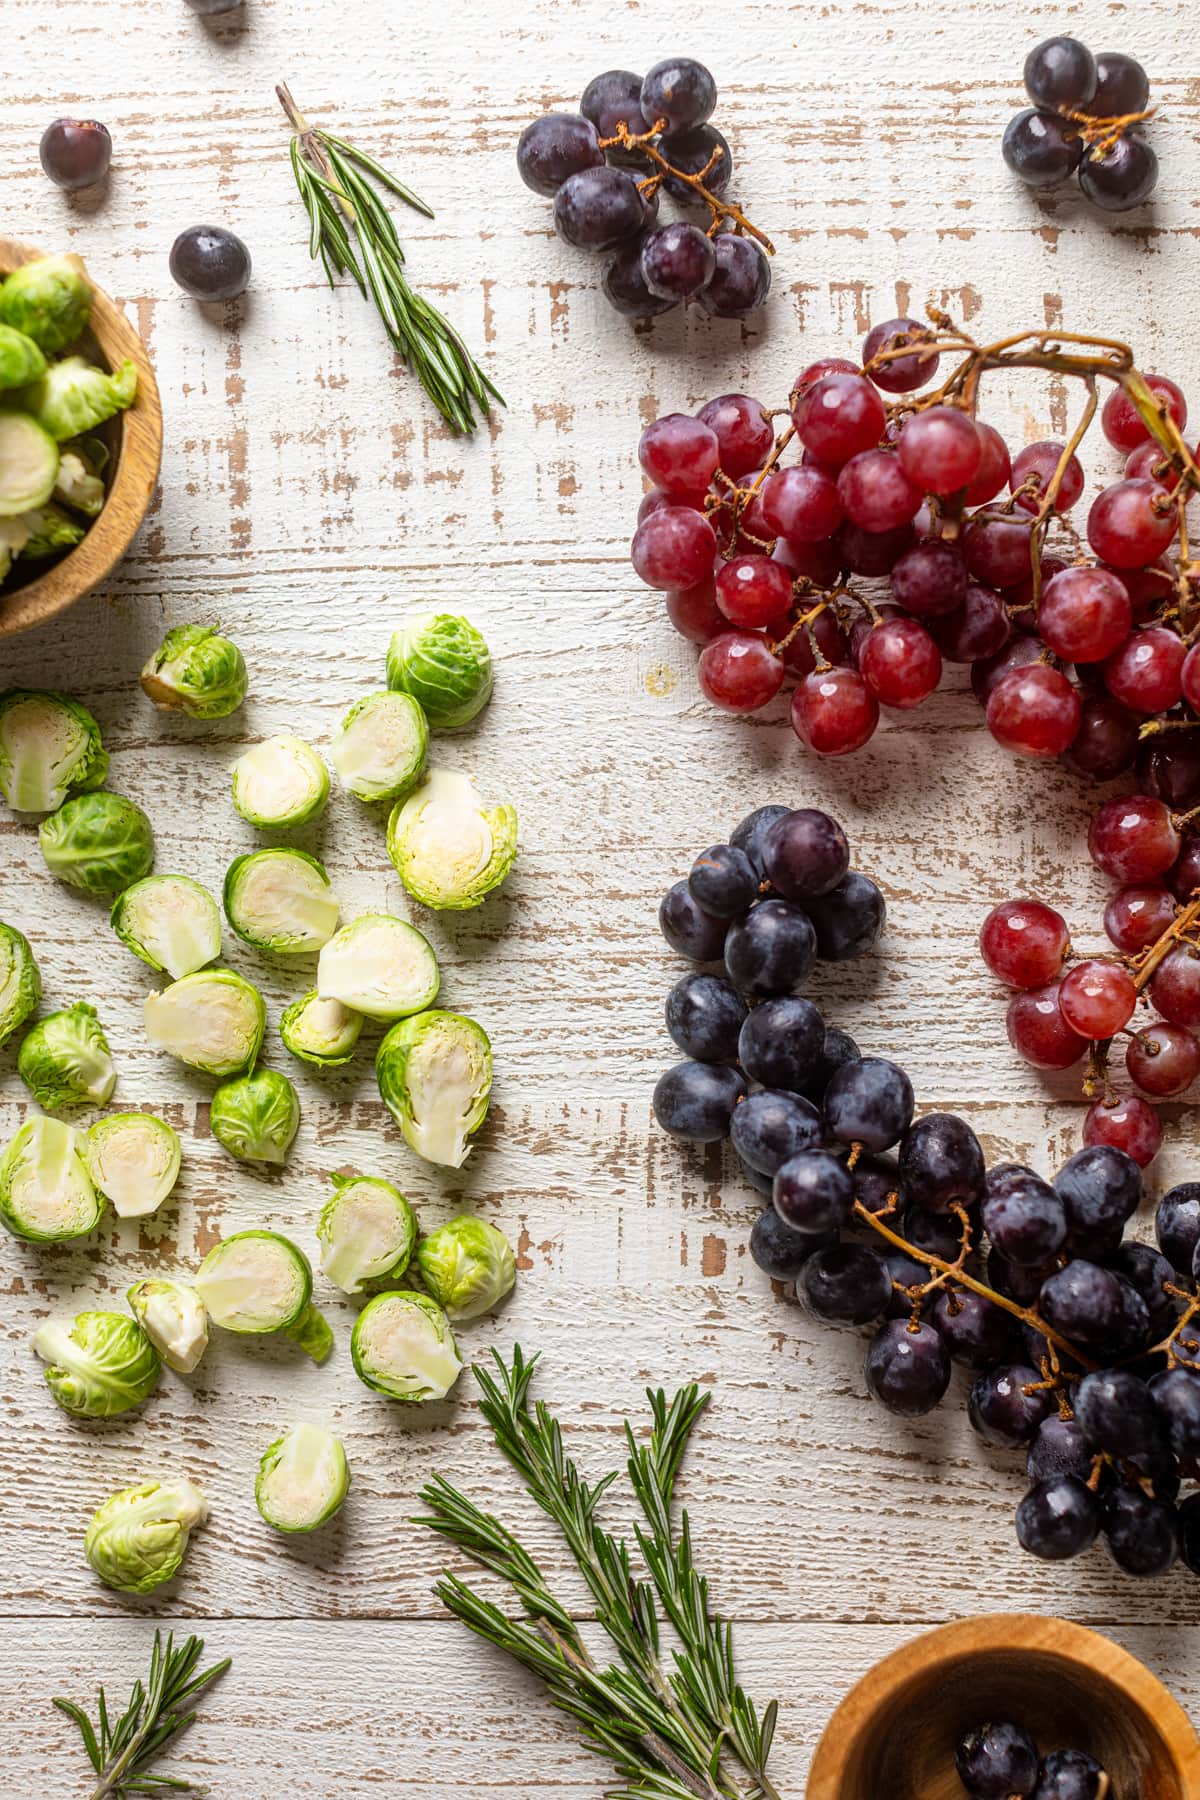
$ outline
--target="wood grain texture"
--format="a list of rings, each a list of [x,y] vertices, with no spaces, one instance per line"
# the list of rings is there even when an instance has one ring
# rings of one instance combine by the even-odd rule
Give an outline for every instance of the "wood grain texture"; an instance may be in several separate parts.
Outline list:
[[[0,912],[35,941],[51,1005],[95,999],[120,1065],[116,1104],[156,1109],[184,1133],[185,1177],[160,1219],[107,1226],[82,1250],[0,1244],[5,1377],[0,1405],[0,1611],[16,1677],[0,1703],[0,1793],[70,1795],[78,1786],[44,1770],[63,1728],[42,1702],[141,1663],[153,1615],[209,1619],[212,1650],[238,1658],[202,1743],[221,1800],[386,1791],[404,1769],[421,1797],[508,1791],[586,1800],[602,1783],[540,1700],[443,1618],[429,1594],[440,1556],[408,1523],[422,1479],[438,1468],[550,1544],[498,1462],[465,1381],[454,1403],[413,1415],[362,1389],[348,1364],[350,1309],[322,1282],[339,1343],[323,1372],[281,1347],[220,1340],[192,1379],[169,1377],[136,1419],[74,1425],[51,1402],[28,1342],[48,1313],[119,1298],[137,1275],[193,1267],[219,1234],[260,1223],[286,1229],[309,1250],[329,1170],[351,1167],[396,1178],[430,1224],[476,1206],[519,1245],[521,1281],[501,1316],[464,1329],[463,1347],[539,1346],[574,1445],[593,1469],[610,1464],[646,1383],[702,1379],[716,1393],[684,1489],[757,1692],[783,1694],[779,1784],[796,1795],[832,1704],[874,1659],[919,1628],[980,1610],[1055,1611],[1113,1631],[1194,1707],[1200,1592],[1187,1574],[1139,1587],[1096,1555],[1052,1571],[1019,1554],[1012,1533],[1020,1460],[981,1447],[956,1404],[909,1426],[864,1403],[859,1340],[817,1330],[751,1266],[744,1246],[757,1204],[716,1153],[683,1154],[652,1129],[648,1092],[671,1055],[660,1009],[678,969],[653,924],[661,889],[752,806],[774,799],[831,806],[891,901],[885,954],[821,976],[814,993],[865,1045],[906,1062],[924,1105],[962,1107],[994,1156],[1020,1155],[1049,1170],[1078,1142],[1074,1078],[1043,1079],[1015,1065],[973,938],[990,903],[1032,889],[1064,909],[1081,948],[1098,948],[1105,885],[1085,860],[1088,796],[1062,772],[1015,763],[990,743],[963,677],[843,766],[804,757],[779,706],[749,723],[720,717],[696,693],[693,655],[627,567],[642,421],[738,388],[778,405],[804,361],[853,350],[868,323],[935,300],[989,335],[1043,322],[1129,337],[1142,365],[1193,379],[1197,85],[1195,7],[956,0],[920,17],[898,0],[753,1],[698,16],[680,0],[464,5],[347,0],[336,23],[310,0],[248,0],[243,23],[207,28],[179,0],[75,1],[9,0],[0,159],[6,230],[51,247],[78,249],[144,335],[162,387],[166,435],[161,491],[132,553],[100,595],[0,650],[2,680],[65,687],[95,710],[113,757],[112,783],[150,811],[159,863],[218,887],[228,860],[260,840],[232,811],[228,772],[246,743],[283,730],[324,745],[351,700],[381,684],[389,631],[413,605],[465,610],[486,631],[498,663],[496,701],[478,728],[437,751],[520,808],[523,852],[512,880],[477,913],[435,920],[407,904],[383,850],[383,819],[343,795],[296,842],[324,857],[347,914],[389,905],[429,930],[444,964],[446,1001],[480,1017],[496,1044],[497,1103],[467,1170],[447,1180],[409,1154],[377,1099],[370,1034],[349,1070],[299,1071],[278,1045],[277,1016],[312,972],[227,945],[269,999],[268,1059],[298,1080],[304,1120],[287,1173],[265,1180],[230,1162],[207,1131],[208,1084],[148,1049],[140,1006],[155,980],[109,933],[103,908],[49,881],[30,822],[0,817]],[[745,199],[778,246],[772,304],[748,325],[670,317],[633,333],[602,301],[598,263],[563,247],[511,163],[520,126],[609,66],[642,67],[702,36]],[[272,88],[286,77],[305,111],[381,154],[437,211],[401,221],[414,283],[438,299],[510,401],[473,443],[453,441],[403,371],[389,367],[378,321],[352,290],[329,294],[310,262]],[[1145,58],[1163,111],[1153,127],[1164,176],[1154,208],[1107,223],[1075,197],[1036,203],[1007,178],[998,150],[1029,43],[1062,28]],[[179,1462],[210,1492],[213,1511],[174,1590],[132,1604],[93,1583],[80,1554],[84,1520],[112,1488]],[[310,1544],[280,1545],[253,1510],[253,1468],[275,1431],[299,1415],[326,1419],[346,1437],[355,1487],[341,1520]],[[252,697],[234,719],[205,725],[153,711],[135,675],[169,623],[219,620],[248,657]],[[245,303],[202,309],[172,287],[166,259],[175,232],[202,219],[231,225],[252,247],[256,278]],[[115,135],[115,174],[102,204],[64,199],[37,171],[36,138],[57,111],[96,113]],[[1026,376],[996,387],[986,414],[1029,440],[1063,428],[1067,396]],[[1176,1106],[1154,1190],[1195,1167],[1195,1111]],[[27,1114],[12,1045],[0,1053],[0,1138]],[[1088,463],[1092,486],[1117,469],[1102,447]]]

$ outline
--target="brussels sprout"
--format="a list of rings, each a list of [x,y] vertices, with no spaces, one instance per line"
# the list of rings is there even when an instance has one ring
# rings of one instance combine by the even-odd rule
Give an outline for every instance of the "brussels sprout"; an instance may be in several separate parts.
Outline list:
[[[485,811],[472,779],[467,774],[432,768],[416,791],[394,808],[387,827],[387,851],[410,895],[431,908],[462,910],[477,906],[505,880],[517,853],[517,814],[509,804]]]
[[[24,412],[0,409],[0,518],[21,515],[46,504],[53,492],[59,465],[59,453],[54,440],[41,424]]]
[[[435,1301],[425,1294],[405,1289],[382,1293],[367,1303],[353,1326],[351,1345],[353,1365],[360,1380],[371,1389],[401,1401],[416,1403],[443,1399],[453,1387],[463,1367],[448,1319]]]
[[[132,1311],[163,1362],[175,1372],[189,1373],[197,1366],[207,1347],[209,1338],[207,1312],[196,1290],[180,1282],[164,1278],[150,1278],[134,1283],[127,1291],[127,1298]]]
[[[441,980],[435,953],[425,937],[407,922],[386,914],[364,914],[337,932],[321,950],[317,970],[317,992],[322,999],[335,999],[355,1011],[385,1022],[418,1012],[434,1002]]]
[[[59,352],[77,339],[87,325],[93,296],[81,259],[71,254],[39,258],[14,269],[0,285],[0,321],[31,338],[43,352]]]
[[[108,1045],[94,1007],[82,1001],[67,1009],[47,1015],[28,1032],[19,1048],[17,1070],[38,1103],[46,1112],[79,1105],[103,1105],[110,1097],[117,1081]]]
[[[22,557],[37,560],[72,548],[82,541],[86,528],[56,505],[48,504],[33,511],[21,515],[19,523],[28,534],[19,552]]]
[[[87,1170],[84,1134],[53,1118],[35,1117],[26,1121],[11,1139],[0,1161],[0,1220],[13,1235],[32,1243],[58,1242],[87,1236],[98,1223],[104,1207]]]
[[[7,324],[0,324],[0,389],[11,389],[25,386],[39,379],[46,371],[46,360],[39,346],[23,332]]]
[[[343,1445],[335,1435],[315,1425],[306,1423],[294,1427],[272,1443],[262,1457],[255,1485],[256,1504],[264,1521],[280,1532],[303,1533],[317,1529],[335,1515],[347,1498],[351,1477]]]
[[[60,693],[37,690],[10,690],[0,695],[0,790],[9,806],[20,812],[50,812],[62,805],[70,792],[100,788],[107,776],[109,759],[102,746],[99,727],[86,707]]]
[[[137,393],[137,371],[134,362],[126,360],[112,374],[91,364],[82,356],[76,355],[50,365],[41,379],[23,391],[21,398],[34,419],[57,443],[89,431],[132,404]]]
[[[79,445],[62,448],[53,495],[54,500],[89,518],[96,518],[103,508],[106,492],[101,472],[107,461],[107,449],[99,439],[84,439]]]
[[[333,1067],[350,1062],[362,1029],[363,1017],[334,999],[322,999],[315,988],[286,1008],[280,1019],[280,1036],[286,1048],[300,1060],[318,1066]]]
[[[299,827],[318,817],[325,808],[330,789],[329,774],[323,762],[310,745],[298,737],[281,735],[269,738],[246,751],[235,764],[231,778],[234,808],[252,826],[277,829]]]
[[[471,1147],[470,1139],[483,1123],[488,1110],[492,1078],[491,1047],[485,1032],[474,1020],[447,1011],[428,1011],[394,1025],[382,1040],[377,1051],[376,1070],[379,1091],[411,1148],[428,1161],[455,1168],[463,1166]]]
[[[392,801],[409,791],[420,776],[427,754],[428,726],[419,704],[408,695],[384,691],[361,698],[347,713],[332,741],[329,754],[342,785],[363,802]]]
[[[239,1160],[284,1165],[299,1125],[300,1111],[296,1089],[283,1074],[263,1067],[251,1074],[224,1082],[218,1087],[211,1102],[210,1121],[212,1133],[230,1154]]]
[[[267,1229],[238,1232],[217,1244],[204,1259],[195,1281],[196,1288],[214,1323],[235,1333],[259,1335],[281,1331],[294,1340],[318,1363],[325,1361],[333,1345],[332,1332],[320,1311],[311,1304],[312,1274],[307,1258],[289,1239]]]
[[[452,1321],[472,1319],[496,1306],[514,1288],[516,1273],[515,1258],[509,1241],[498,1228],[479,1218],[461,1215],[422,1239],[415,1254],[422,1281]]]
[[[110,1114],[95,1122],[87,1131],[86,1154],[89,1172],[97,1191],[111,1203],[118,1217],[131,1218],[152,1215],[170,1195],[178,1179],[181,1163],[181,1144],[175,1129],[156,1116],[142,1112]]]
[[[171,710],[180,710],[197,719],[213,719],[228,716],[244,704],[249,680],[241,651],[212,628],[193,624],[172,629],[142,670],[140,681],[145,694],[158,706]]]
[[[226,917],[237,935],[255,948],[283,955],[316,953],[329,941],[337,927],[340,906],[323,865],[315,858],[299,849],[279,847],[243,854],[231,863],[225,877],[223,895]]]
[[[417,1237],[417,1218],[407,1198],[385,1180],[367,1177],[343,1177],[332,1175],[335,1191],[321,1210],[316,1232],[321,1245],[320,1267],[325,1275],[346,1294],[359,1294],[382,1280],[398,1280],[408,1266]]]
[[[431,728],[454,729],[468,724],[484,707],[492,695],[493,677],[490,653],[482,634],[462,616],[429,613],[412,616],[393,636],[386,657],[388,688],[410,694],[421,704]]]
[[[42,990],[40,972],[27,938],[17,929],[0,922],[0,1047],[31,1016],[40,1002]]]
[[[147,995],[144,1005],[144,1021],[150,1041],[189,1066],[218,1077],[240,1074],[256,1061],[265,1030],[266,1014],[262,996],[244,977],[228,969],[205,969],[178,979],[160,993]]]
[[[157,1386],[161,1363],[151,1342],[136,1320],[120,1312],[88,1311],[76,1315],[73,1321],[52,1320],[40,1327],[33,1340],[34,1351],[46,1364],[44,1378],[60,1408],[78,1417],[103,1418],[122,1414],[142,1403]]]
[[[142,810],[126,798],[104,790],[77,794],[41,823],[38,840],[49,871],[64,883],[94,894],[115,895],[151,871],[154,859],[154,840],[150,821]]]
[[[27,515],[18,515],[13,517],[0,517],[0,583],[7,576],[11,569],[15,558],[19,556],[31,539],[32,533],[26,521]]]
[[[115,902],[109,920],[118,938],[147,965],[176,979],[200,970],[221,955],[221,911],[214,897],[199,883],[183,875],[150,876],[131,885]]]
[[[85,1538],[85,1555],[94,1572],[107,1586],[133,1595],[151,1592],[177,1574],[189,1542],[190,1532],[208,1518],[208,1504],[201,1491],[183,1478],[166,1482],[152,1480],[117,1493],[99,1507],[89,1524]]]

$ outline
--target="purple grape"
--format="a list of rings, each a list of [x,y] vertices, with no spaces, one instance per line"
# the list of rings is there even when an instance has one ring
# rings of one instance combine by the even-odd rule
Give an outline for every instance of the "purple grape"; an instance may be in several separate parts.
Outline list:
[[[942,1290],[933,1305],[932,1322],[938,1328],[952,1361],[981,1372],[1011,1357],[1015,1348],[1015,1326],[1011,1315],[985,1297],[968,1290],[949,1292]]]
[[[706,234],[693,225],[676,221],[649,232],[642,246],[642,275],[649,292],[674,302],[684,301],[697,295],[711,280],[716,266],[713,246]]]
[[[866,1149],[877,1152],[888,1149],[898,1142],[911,1122],[914,1100],[911,1082],[903,1070],[887,1059],[865,1057],[843,1065],[831,1080],[825,1096],[826,1122],[833,1136],[844,1144],[861,1143]]]
[[[1043,1389],[1041,1376],[1029,1365],[1014,1364],[1000,1366],[978,1377],[971,1390],[968,1402],[970,1423],[985,1441],[996,1446],[1015,1449],[1029,1442],[1053,1407],[1052,1397]]]
[[[1106,1452],[1118,1458],[1129,1458],[1150,1454],[1161,1441],[1161,1423],[1154,1399],[1145,1383],[1127,1370],[1107,1369],[1087,1374],[1077,1388],[1074,1400],[1075,1417],[1089,1446],[1096,1452]]]
[[[1132,57],[1118,52],[1098,53],[1095,60],[1097,85],[1088,110],[1092,116],[1102,118],[1123,117],[1146,110],[1150,91],[1149,78],[1143,66]]]
[[[232,300],[243,294],[249,285],[252,267],[250,253],[240,238],[223,227],[199,224],[186,230],[176,238],[170,253],[170,271],[177,284],[192,297],[207,302]]]
[[[808,1261],[818,1250],[829,1246],[831,1240],[826,1237],[813,1237],[788,1229],[772,1207],[765,1207],[751,1230],[749,1245],[751,1257],[759,1268],[773,1280],[795,1281]]]
[[[678,1064],[664,1072],[655,1087],[652,1102],[655,1117],[662,1128],[675,1138],[702,1143],[719,1141],[729,1135],[732,1116],[738,1102],[746,1094],[746,1082],[738,1071],[722,1066],[689,1061]]]
[[[742,820],[730,835],[730,843],[735,847],[744,850],[760,877],[765,878],[765,841],[776,821],[788,816],[791,809],[781,805],[774,804],[758,808]]]
[[[891,1413],[906,1417],[920,1416],[934,1409],[945,1395],[951,1376],[951,1361],[941,1335],[931,1324],[921,1323],[914,1326],[901,1320],[892,1320],[883,1326],[867,1348],[864,1366],[865,1383],[870,1394]]]
[[[913,1203],[933,1212],[949,1212],[957,1205],[968,1206],[982,1198],[985,1190],[985,1165],[982,1149],[973,1130],[958,1116],[945,1113],[930,1113],[915,1123],[905,1135],[900,1147],[899,1168],[904,1188]]]
[[[715,266],[712,278],[699,296],[699,305],[711,317],[738,319],[746,318],[765,303],[771,288],[771,265],[761,249],[751,238],[723,232],[713,240]]]
[[[799,997],[787,996],[765,1000],[750,1011],[741,1029],[739,1039],[738,1058],[749,1078],[766,1086],[800,1093],[821,1059],[826,1032],[821,1014],[811,1002]]]
[[[858,1046],[848,1033],[835,1027],[827,1028],[820,1057],[816,1066],[799,1091],[808,1099],[818,1106],[822,1105],[826,1091],[833,1076],[845,1063],[859,1059],[860,1053]]]
[[[1172,1452],[1181,1459],[1193,1460],[1200,1457],[1200,1375],[1180,1365],[1155,1375],[1149,1383],[1149,1392],[1158,1416],[1167,1431]]]
[[[1125,1314],[1120,1279],[1110,1271],[1082,1259],[1074,1259],[1048,1277],[1039,1294],[1039,1312],[1054,1331],[1084,1348],[1100,1347],[1115,1335],[1119,1335]]]
[[[606,297],[618,313],[631,318],[651,318],[671,310],[675,302],[652,294],[646,285],[642,271],[641,253],[645,238],[641,235],[619,249],[605,266],[601,281]]]
[[[593,125],[600,140],[617,137],[619,125],[625,124],[631,136],[643,136],[650,128],[640,106],[642,78],[626,70],[611,70],[596,76],[586,87],[580,102],[580,114]],[[645,167],[645,160],[638,153],[613,145],[606,153],[610,161],[624,166]]]
[[[1156,1233],[1161,1251],[1177,1272],[1190,1275],[1200,1236],[1200,1183],[1183,1183],[1172,1188],[1160,1199],[1156,1212]]]
[[[797,1286],[797,1296],[812,1315],[825,1323],[841,1328],[855,1328],[882,1317],[892,1298],[891,1280],[886,1264],[876,1252],[863,1246],[839,1244],[819,1251],[806,1263]]]
[[[987,1722],[966,1733],[956,1751],[956,1767],[960,1778],[973,1800],[1010,1800],[1031,1795],[1037,1779],[1038,1757],[1033,1741],[1020,1726],[1004,1722]]]
[[[1085,146],[1078,129],[1049,112],[1031,106],[1014,115],[1006,129],[1002,143],[1002,153],[1009,168],[1026,185],[1034,189],[1048,189],[1061,185],[1079,168]]]
[[[882,893],[874,881],[857,871],[849,871],[832,891],[804,903],[816,933],[818,958],[824,961],[839,962],[857,959],[872,948],[881,934],[886,921],[886,904]]]
[[[688,878],[688,884],[693,897],[703,910],[714,917],[730,919],[746,911],[759,897],[759,882],[756,872],[744,851],[729,845],[715,845],[704,852],[696,859]]]
[[[1102,1791],[1109,1792],[1101,1767],[1093,1758],[1078,1750],[1063,1749],[1050,1752],[1042,1762],[1032,1800],[1099,1800]]]
[[[815,1106],[791,1093],[765,1089],[750,1095],[734,1109],[730,1131],[731,1141],[743,1165],[764,1176],[773,1178],[783,1165],[802,1152],[820,1147],[822,1140],[822,1122]]]
[[[666,1025],[670,1037],[688,1057],[701,1062],[734,1062],[737,1057],[738,1036],[747,1015],[746,1006],[731,985],[719,977],[697,973],[684,975],[672,989],[666,1003]]]
[[[848,1223],[853,1209],[854,1191],[852,1176],[841,1159],[828,1150],[808,1149],[785,1161],[775,1174],[773,1196],[775,1210],[789,1228],[815,1235],[836,1231]]]
[[[1007,1262],[1019,1268],[1040,1268],[1062,1248],[1067,1236],[1066,1215],[1062,1200],[1049,1185],[1032,1171],[1014,1169],[1001,1181],[996,1180],[997,1170],[989,1173],[982,1211],[983,1224],[994,1247]]]
[[[769,899],[753,907],[744,918],[730,925],[723,946],[728,975],[741,993],[749,997],[762,999],[791,994],[804,983],[811,970],[816,950],[816,935],[810,920],[801,908],[785,900]]]
[[[1158,1577],[1166,1574],[1178,1558],[1180,1547],[1180,1533],[1178,1517],[1173,1507],[1151,1498],[1139,1488],[1117,1486],[1106,1495],[1102,1504],[1102,1529],[1112,1561],[1125,1573],[1142,1578]]]
[[[644,206],[636,181],[628,172],[610,167],[602,161],[600,166],[587,167],[567,178],[557,190],[554,205],[555,228],[564,241],[576,247],[597,250],[612,249],[641,232],[644,224]]]
[[[1094,1543],[1100,1529],[1101,1507],[1096,1495],[1080,1480],[1071,1474],[1058,1474],[1036,1483],[1020,1502],[1016,1514],[1016,1534],[1022,1548],[1043,1560],[1052,1561],[1068,1560],[1083,1553]]]
[[[1028,53],[1024,69],[1025,88],[1035,104],[1057,112],[1086,111],[1096,91],[1097,71],[1095,59],[1085,45],[1072,37],[1061,35],[1043,40]]]
[[[1078,1422],[1051,1415],[1041,1423],[1030,1445],[1027,1461],[1027,1473],[1031,1482],[1036,1483],[1058,1475],[1071,1475],[1084,1482],[1090,1477],[1094,1458]]]
[[[1116,1147],[1101,1144],[1088,1147],[1073,1155],[1055,1177],[1054,1187],[1063,1202],[1071,1232],[1104,1233],[1116,1228],[1119,1232],[1140,1206],[1143,1194],[1142,1171],[1132,1157]]]
[[[1096,147],[1086,153],[1079,167],[1079,185],[1085,197],[1104,211],[1123,212],[1138,207],[1150,198],[1158,182],[1159,164],[1154,148],[1135,130],[1125,132],[1103,156]]]
[[[662,900],[659,910],[659,924],[664,937],[673,950],[695,962],[715,962],[721,960],[725,947],[728,923],[704,913],[694,900],[687,881],[681,880],[672,886]]]
[[[524,129],[518,141],[516,156],[518,171],[526,186],[542,196],[553,197],[568,178],[585,170],[604,166],[604,153],[600,150],[597,130],[587,117],[571,113],[549,113],[534,121]]]
[[[108,128],[97,120],[58,118],[46,128],[40,140],[39,152],[42,170],[54,184],[66,191],[77,191],[96,185],[106,177],[111,163],[112,143]]]
[[[713,112],[717,97],[717,88],[711,72],[701,63],[690,57],[668,58],[654,65],[643,80],[640,97],[642,112],[652,128],[661,120],[667,133],[676,134],[689,130],[706,122]]]
[[[767,880],[787,899],[803,902],[833,891],[848,873],[850,856],[849,845],[843,828],[828,814],[816,808],[806,808],[788,812],[771,826],[763,841],[763,860]]]
[[[732,179],[733,161],[731,150],[723,134],[710,124],[703,124],[681,134],[665,136],[660,140],[659,149],[669,163],[684,174],[699,176],[709,163],[715,150],[723,152],[704,178],[704,186],[711,193],[719,196],[727,190]],[[705,204],[691,185],[675,176],[667,176],[664,185],[674,199],[683,204]]]

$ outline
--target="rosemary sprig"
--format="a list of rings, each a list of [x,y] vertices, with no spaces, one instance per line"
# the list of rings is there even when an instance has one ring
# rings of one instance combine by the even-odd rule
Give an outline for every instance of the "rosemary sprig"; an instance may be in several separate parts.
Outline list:
[[[622,1784],[610,1790],[610,1800],[781,1800],[765,1773],[778,1710],[773,1700],[761,1716],[736,1679],[731,1626],[710,1608],[708,1581],[695,1569],[687,1511],[676,1534],[670,1514],[674,1487],[687,1442],[709,1399],[691,1384],[669,1401],[663,1391],[648,1390],[653,1426],[648,1440],[640,1443],[627,1423],[627,1471],[644,1520],[633,1531],[648,1580],[635,1574],[630,1543],[605,1531],[596,1518],[600,1502],[618,1471],[590,1484],[566,1452],[560,1425],[542,1401],[530,1407],[529,1392],[537,1357],[526,1359],[517,1345],[510,1366],[493,1350],[498,1375],[475,1365],[483,1412],[502,1450],[539,1506],[559,1528],[592,1596],[596,1614],[620,1661],[602,1670],[588,1652],[575,1623],[519,1540],[494,1516],[482,1512],[444,1479],[436,1476],[421,1492],[430,1514],[419,1520],[511,1586],[524,1616],[508,1614],[455,1575],[445,1574],[434,1589],[440,1600],[475,1634],[499,1647],[542,1680],[554,1705],[575,1718],[585,1747],[613,1763]],[[662,1609],[677,1639],[668,1656],[662,1645]]]
[[[395,349],[456,432],[471,433],[493,399],[504,405],[503,398],[470,354],[455,330],[438,310],[410,287],[404,271],[405,256],[391,215],[367,176],[426,217],[434,217],[429,207],[371,156],[331,133],[311,127],[299,111],[286,84],[275,89],[295,132],[289,148],[293,173],[310,222],[310,257],[323,263],[331,288],[340,276],[349,272],[363,297],[372,299]]]
[[[172,1741],[194,1721],[197,1712],[186,1704],[228,1669],[230,1657],[197,1675],[195,1669],[203,1650],[203,1639],[191,1634],[177,1650],[171,1633],[163,1645],[161,1632],[156,1629],[148,1679],[135,1681],[125,1713],[114,1723],[110,1721],[104,1686],[99,1689],[97,1709],[98,1722],[95,1726],[78,1704],[57,1696],[52,1703],[78,1725],[91,1766],[100,1779],[89,1800],[126,1800],[127,1796],[175,1791],[199,1797],[211,1792],[185,1778],[151,1774],[146,1771]]]

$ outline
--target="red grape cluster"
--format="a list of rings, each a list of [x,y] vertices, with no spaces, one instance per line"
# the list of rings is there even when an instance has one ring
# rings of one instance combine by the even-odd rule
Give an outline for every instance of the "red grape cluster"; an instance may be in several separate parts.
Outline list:
[[[1149,81],[1144,67],[1133,58],[1117,51],[1094,56],[1082,42],[1069,36],[1056,36],[1039,43],[1027,56],[1024,73],[1025,87],[1034,104],[1015,115],[1006,129],[1002,147],[1006,164],[1028,186],[1038,191],[1056,188],[1075,176],[1085,197],[1102,210],[1120,212],[1139,206],[1150,197],[1158,180],[1158,158],[1139,127],[1148,115]]]

